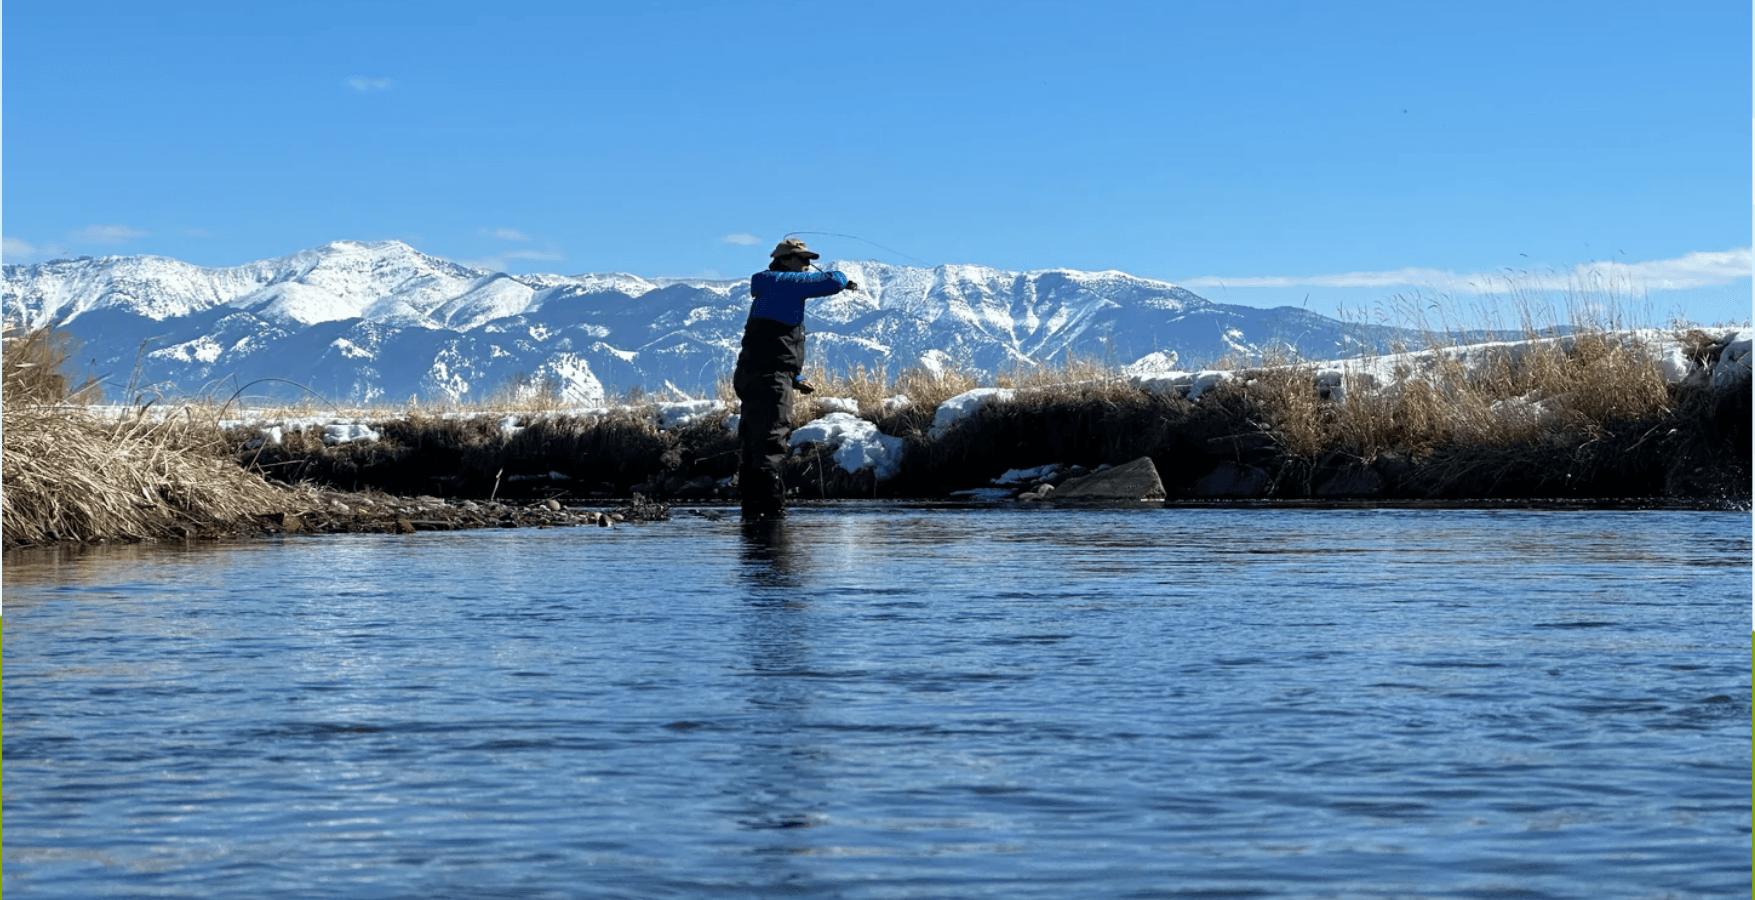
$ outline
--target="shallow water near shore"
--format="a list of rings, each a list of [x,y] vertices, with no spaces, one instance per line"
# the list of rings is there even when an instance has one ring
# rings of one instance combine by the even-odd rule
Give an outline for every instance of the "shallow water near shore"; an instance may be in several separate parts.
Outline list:
[[[1745,897],[1750,886],[1750,516],[1747,512],[1286,509],[932,509],[869,504],[804,508],[766,529],[680,511],[673,521],[626,527],[298,537],[197,547],[65,548],[9,553],[5,558],[5,890],[14,897],[1257,897]]]

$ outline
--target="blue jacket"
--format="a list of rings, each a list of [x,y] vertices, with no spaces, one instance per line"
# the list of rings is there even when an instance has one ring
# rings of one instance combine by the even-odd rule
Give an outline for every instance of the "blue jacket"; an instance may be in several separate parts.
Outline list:
[[[820,272],[791,272],[763,271],[752,275],[751,282],[752,305],[750,313],[751,318],[767,318],[792,326],[803,324],[805,301],[810,298],[832,295],[844,289],[849,279],[840,271]]]

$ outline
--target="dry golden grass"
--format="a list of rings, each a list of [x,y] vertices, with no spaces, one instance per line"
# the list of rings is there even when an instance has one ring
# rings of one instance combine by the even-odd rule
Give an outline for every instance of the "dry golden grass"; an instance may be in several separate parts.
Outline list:
[[[1074,357],[1069,354],[1060,364],[1016,369],[995,379],[995,386],[1015,390],[1017,401],[1036,404],[1053,403],[1083,403],[1109,407],[1136,403],[1144,392],[1118,368],[1095,358]]]
[[[1239,394],[1259,407],[1269,419],[1258,426],[1273,434],[1288,452],[1302,456],[1313,456],[1326,450],[1332,441],[1335,422],[1334,406],[1321,401],[1315,387],[1316,370],[1313,365],[1272,357],[1262,360],[1262,367],[1253,371],[1247,370],[1238,379],[1220,384],[1215,392]]]
[[[60,369],[66,349],[52,330],[7,331],[0,365],[0,528],[7,543],[61,540],[148,539],[232,526],[251,516],[304,509],[309,494],[277,487],[237,466],[214,419],[192,414],[148,417],[144,408],[121,422],[100,421],[69,400],[65,379],[45,376]]]
[[[566,407],[568,403],[559,380],[551,377],[546,379],[521,376],[508,382],[489,394],[480,405],[507,412],[540,413],[553,412]]]
[[[55,402],[86,403],[101,400],[101,387],[95,379],[90,379],[69,390],[69,380],[64,371],[66,362],[77,350],[77,342],[69,333],[51,328],[29,330],[9,327],[0,336],[4,346],[4,384],[8,397],[17,396],[23,402]]]
[[[911,405],[928,410],[935,409],[946,400],[982,385],[976,376],[960,369],[949,369],[931,370],[923,368],[910,368],[902,373],[895,382],[894,393],[909,398]]]
[[[1561,433],[1598,436],[1609,423],[1634,421],[1667,411],[1673,401],[1656,353],[1636,332],[1593,329],[1580,325],[1566,339],[1545,337],[1531,331],[1523,343],[1471,347],[1444,345],[1386,360],[1359,359],[1342,367],[1349,375],[1343,398],[1324,398],[1316,387],[1318,368],[1314,363],[1272,358],[1222,389],[1242,393],[1256,402],[1268,420],[1261,425],[1289,452],[1306,458],[1337,450],[1367,461],[1390,449],[1422,454],[1443,446],[1503,447]],[[1382,362],[1393,372],[1379,384],[1361,376]]]
[[[1018,389],[1056,389],[1075,384],[1096,384],[1125,381],[1119,369],[1095,357],[1078,357],[1068,352],[1059,363],[1026,366],[1021,364],[1013,366],[1011,370],[996,377],[993,383],[995,387]]]
[[[795,418],[827,408],[822,402],[825,398],[842,398],[854,400],[858,405],[859,415],[868,418],[875,418],[884,412],[884,401],[897,394],[884,366],[869,368],[861,364],[845,372],[829,372],[819,364],[809,364],[801,379],[815,388],[815,394],[800,396],[795,406]]]
[[[800,378],[815,389],[813,394],[796,396],[792,424],[796,428],[831,411],[829,399],[851,399],[857,403],[859,417],[875,421],[892,413],[885,401],[897,397],[905,397],[910,408],[925,410],[928,416],[943,401],[981,385],[976,376],[960,370],[934,371],[919,367],[906,369],[897,378],[891,379],[887,367],[858,365],[846,371],[831,371],[815,363],[808,364]],[[721,384],[719,396],[731,402],[736,399],[728,381]]]
[[[1621,329],[1621,319],[1580,315],[1566,338],[1555,338],[1526,321],[1525,342],[1474,347],[1445,342],[1436,332],[1428,332],[1424,351],[1348,361],[1345,393],[1328,397],[1318,385],[1319,365],[1280,351],[1246,360],[1236,356],[1220,362],[1240,376],[1220,388],[1258,412],[1254,426],[1271,435],[1290,454],[1312,458],[1336,451],[1367,460],[1392,450],[1420,455],[1445,446],[1506,446],[1557,433],[1600,434],[1606,423],[1635,420],[1663,412],[1672,401],[1655,352],[1636,332]],[[853,398],[864,418],[883,422],[889,415],[883,401],[901,394],[926,418],[944,400],[984,384],[971,373],[910,368],[892,380],[883,366],[831,372],[816,364],[803,377],[818,390],[796,404],[795,427],[821,415],[829,409],[820,398]],[[1110,408],[1135,402],[1139,389],[1118,370],[1095,359],[1069,358],[1057,366],[1020,367],[985,384],[1019,391],[1018,403],[1089,403]],[[1359,377],[1361,372],[1393,370],[1379,379]],[[735,399],[726,383],[720,397]]]

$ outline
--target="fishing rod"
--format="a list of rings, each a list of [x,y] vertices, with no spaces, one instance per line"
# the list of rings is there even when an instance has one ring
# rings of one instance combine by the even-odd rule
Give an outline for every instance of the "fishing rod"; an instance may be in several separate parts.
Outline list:
[[[855,235],[835,233],[808,231],[796,231],[784,235],[783,239],[799,235],[820,236],[826,236],[856,240],[870,245],[891,254],[901,257],[930,268],[932,264],[913,256]]]
[[[850,279],[846,283],[846,289],[852,291],[859,291],[858,283]],[[814,263],[807,262],[807,265],[816,272],[826,274],[826,272]]]
[[[870,240],[854,235],[838,233],[807,231],[796,231],[784,235],[782,241],[799,235],[820,236],[826,236],[856,240],[870,245],[891,254],[905,258],[926,267],[930,268],[932,264],[913,256]],[[825,271],[814,263],[806,263],[810,268],[820,273]],[[849,289],[858,290],[857,284],[850,282]]]

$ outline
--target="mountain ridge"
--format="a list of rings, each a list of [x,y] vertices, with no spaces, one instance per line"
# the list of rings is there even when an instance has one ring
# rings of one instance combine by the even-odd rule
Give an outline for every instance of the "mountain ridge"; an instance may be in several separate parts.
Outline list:
[[[746,279],[644,278],[626,273],[512,274],[471,267],[425,254],[400,241],[336,241],[281,257],[214,269],[158,256],[112,256],[4,266],[5,316],[32,327],[56,322],[82,341],[92,369],[120,388],[119,372],[129,372],[127,387],[178,396],[270,379],[267,395],[285,394],[294,381],[337,401],[374,402],[403,399],[479,401],[494,393],[549,392],[574,403],[635,390],[707,393],[730,374],[747,311]],[[823,261],[859,282],[862,289],[811,302],[806,318],[811,361],[832,369],[887,366],[894,375],[911,366],[962,368],[980,375],[1042,365],[1069,354],[1124,365],[1143,359],[1205,361],[1288,345],[1305,356],[1336,355],[1386,345],[1401,334],[1395,329],[1346,323],[1289,306],[1268,310],[1215,303],[1173,284],[1115,271],[1090,272],[1061,268],[1016,272],[969,264],[913,267],[868,260]]]

